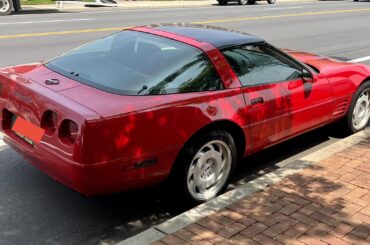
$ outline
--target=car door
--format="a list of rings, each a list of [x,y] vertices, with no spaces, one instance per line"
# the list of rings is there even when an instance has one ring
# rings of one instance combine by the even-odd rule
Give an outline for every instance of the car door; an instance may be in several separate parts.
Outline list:
[[[224,55],[231,65],[243,86],[242,90],[245,100],[248,113],[248,120],[250,124],[251,140],[253,143],[253,150],[256,151],[264,148],[300,133],[328,122],[333,109],[333,96],[331,90],[330,83],[324,78],[314,75],[309,79],[303,79],[303,74],[307,74],[311,75],[305,67],[285,54],[264,43],[258,44],[250,44],[242,46],[230,48],[223,50]]]

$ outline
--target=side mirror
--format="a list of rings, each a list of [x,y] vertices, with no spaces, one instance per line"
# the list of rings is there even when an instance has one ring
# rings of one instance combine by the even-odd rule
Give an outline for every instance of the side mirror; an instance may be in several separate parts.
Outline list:
[[[313,83],[314,81],[313,75],[308,71],[308,70],[304,69],[302,71],[302,80],[305,82]]]
[[[305,82],[312,83],[314,82],[313,75],[308,70],[304,69],[302,71],[302,80]]]

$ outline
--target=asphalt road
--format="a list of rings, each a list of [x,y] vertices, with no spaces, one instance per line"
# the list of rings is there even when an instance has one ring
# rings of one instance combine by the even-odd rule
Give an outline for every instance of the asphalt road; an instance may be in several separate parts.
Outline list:
[[[283,3],[274,5],[268,5],[262,2],[254,6],[213,6],[197,8],[175,8],[169,9],[129,10],[105,9],[96,11],[72,13],[29,12],[0,18],[0,67],[49,59],[70,49],[128,26],[165,22],[195,22],[234,29],[258,35],[279,47],[303,50],[348,60],[370,56],[370,1],[356,2],[348,1]],[[103,242],[112,242],[126,238],[189,208],[178,204],[167,195],[162,186],[126,193],[87,199],[57,183],[32,167],[7,146],[0,146],[0,244],[95,244]],[[234,186],[289,163],[306,154],[334,142],[344,136],[333,127],[326,127],[269,149],[257,155],[245,159],[238,172]]]

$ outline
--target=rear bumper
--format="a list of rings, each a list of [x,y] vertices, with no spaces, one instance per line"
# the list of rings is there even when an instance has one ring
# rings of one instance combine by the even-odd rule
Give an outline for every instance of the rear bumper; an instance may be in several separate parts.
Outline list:
[[[33,165],[54,179],[68,187],[86,196],[90,196],[120,192],[140,188],[157,184],[165,180],[169,173],[173,162],[177,154],[179,149],[166,150],[161,153],[156,154],[157,163],[151,166],[140,168],[134,168],[137,163],[148,158],[138,158],[101,164],[81,164],[62,158],[42,144],[38,144],[33,147],[26,146],[22,140],[15,139],[10,136],[5,134],[3,138],[4,142],[10,146],[21,155],[25,157]]]

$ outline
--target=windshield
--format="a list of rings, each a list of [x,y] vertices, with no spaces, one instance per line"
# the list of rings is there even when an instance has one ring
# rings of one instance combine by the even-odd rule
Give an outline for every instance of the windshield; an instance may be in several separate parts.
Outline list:
[[[222,87],[219,77],[213,66],[205,55],[198,49],[189,45],[165,38],[149,34],[133,31],[123,31],[74,50],[47,63],[46,67],[60,74],[85,84],[108,92],[125,95],[144,95],[177,93],[192,92],[216,90]]]

